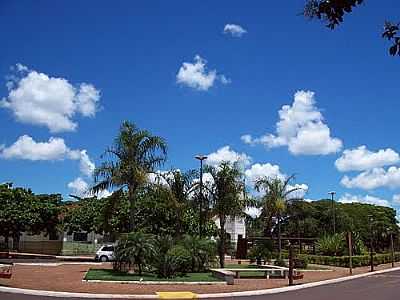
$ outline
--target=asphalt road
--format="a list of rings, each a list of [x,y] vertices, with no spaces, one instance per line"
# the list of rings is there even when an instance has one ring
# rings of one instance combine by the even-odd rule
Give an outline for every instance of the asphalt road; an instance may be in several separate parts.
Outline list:
[[[236,300],[321,300],[391,300],[400,298],[400,270],[386,273],[347,281],[340,283],[333,284],[310,288],[294,291],[268,295],[236,298]],[[29,296],[14,294],[0,293],[0,300],[49,300],[49,297]],[[64,299],[73,300],[84,299],[82,298],[51,298],[54,299]],[[231,298],[219,298],[216,300],[229,299],[233,300]]]

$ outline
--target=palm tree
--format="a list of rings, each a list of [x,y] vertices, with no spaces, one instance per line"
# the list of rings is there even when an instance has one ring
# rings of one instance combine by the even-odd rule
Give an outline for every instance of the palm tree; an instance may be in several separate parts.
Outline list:
[[[111,188],[127,189],[127,193],[130,204],[130,230],[134,230],[134,210],[137,191],[148,182],[148,175],[153,172],[165,162],[166,158],[167,145],[164,139],[157,136],[153,136],[148,130],[141,130],[134,124],[127,121],[122,123],[118,136],[115,139],[113,145],[106,150],[102,157],[109,158],[94,170],[94,177],[95,185],[91,188],[94,193]]]
[[[258,192],[262,191],[266,192],[262,198],[262,208],[263,214],[266,220],[266,229],[272,222],[273,217],[276,217],[277,221],[278,229],[278,259],[281,260],[281,219],[282,215],[286,209],[286,203],[300,199],[292,196],[294,192],[302,189],[299,187],[293,187],[289,184],[294,178],[294,174],[285,179],[277,178],[279,177],[273,178],[263,177],[258,179],[255,184],[255,188]]]
[[[188,208],[190,204],[190,195],[195,187],[194,180],[197,175],[197,171],[193,170],[188,171],[183,173],[179,170],[173,170],[169,172],[161,174],[161,175],[167,183],[169,187],[172,197],[171,196],[174,206],[176,207],[176,211],[179,221],[177,225],[177,234],[179,235],[183,234],[183,226],[182,222],[184,213]]]
[[[115,265],[117,269],[122,270],[125,263],[128,263],[128,269],[130,270],[131,265],[138,266],[138,275],[142,275],[143,268],[150,264],[153,259],[156,252],[154,236],[150,234],[146,234],[140,231],[136,232],[129,233],[126,235],[122,236],[115,250]]]
[[[219,240],[220,240],[218,252],[219,256],[220,267],[224,268],[224,262],[226,238],[226,230],[225,228],[227,217],[244,216],[244,210],[247,205],[245,197],[242,197],[243,191],[242,173],[236,164],[232,164],[228,162],[223,162],[218,167],[206,166],[205,171],[211,174],[213,180],[212,187],[205,187],[210,191],[211,205],[211,209],[214,215],[218,216],[220,225],[219,234]]]

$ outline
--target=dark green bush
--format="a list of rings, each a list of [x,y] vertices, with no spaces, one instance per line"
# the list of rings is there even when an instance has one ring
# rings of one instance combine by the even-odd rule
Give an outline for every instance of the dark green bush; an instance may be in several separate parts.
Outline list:
[[[272,258],[272,251],[273,247],[271,243],[269,242],[264,242],[253,246],[249,251],[248,256],[249,259],[253,261],[257,261],[259,264],[261,260],[268,261]]]
[[[297,257],[293,259],[294,267],[294,268],[299,269],[306,269],[308,265],[308,258],[306,257]]]
[[[277,259],[274,261],[274,265],[277,266],[283,267],[287,267],[287,265],[285,261],[286,260],[280,259],[281,260]]]
[[[341,267],[349,267],[349,256],[331,256],[309,255],[299,255],[299,258],[306,258],[308,261],[308,263],[314,264],[334,266]],[[352,261],[353,267],[369,266],[370,262],[370,255],[357,255],[352,257]],[[374,265],[385,264],[391,262],[391,254],[374,254]],[[396,252],[394,257],[395,261],[400,261],[400,252]]]
[[[191,264],[191,258],[190,253],[187,249],[180,245],[176,245],[169,250],[166,255],[168,261],[173,262],[173,263],[175,267],[175,271],[176,273],[185,274],[190,270]]]

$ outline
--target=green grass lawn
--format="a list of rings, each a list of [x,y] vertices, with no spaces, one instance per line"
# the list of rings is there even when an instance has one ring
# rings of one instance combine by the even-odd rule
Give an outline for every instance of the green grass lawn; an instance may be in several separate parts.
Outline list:
[[[141,276],[119,272],[109,269],[90,269],[87,273],[84,279],[87,280],[96,280],[119,281],[160,281],[183,282],[214,282],[223,281],[212,276],[211,272],[203,273],[189,273],[184,276],[181,276],[167,279],[165,278],[158,278],[157,275],[150,273],[146,273]]]

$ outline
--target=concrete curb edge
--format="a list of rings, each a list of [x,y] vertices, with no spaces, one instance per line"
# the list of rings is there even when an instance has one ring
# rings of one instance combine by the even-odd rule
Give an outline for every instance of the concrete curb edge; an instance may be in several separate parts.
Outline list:
[[[239,292],[206,294],[198,294],[198,298],[208,299],[211,298],[236,297],[255,296],[280,293],[284,292],[304,289],[314,287],[337,283],[384,273],[395,271],[400,271],[400,267],[393,268],[366,273],[343,277],[298,285],[294,286],[278,288],[259,290]],[[61,292],[37,290],[6,287],[0,287],[0,292],[7,293],[28,295],[53,297],[76,298],[82,298],[113,299],[117,298],[124,299],[159,299],[158,295],[143,295],[109,294],[74,293],[70,292]]]

